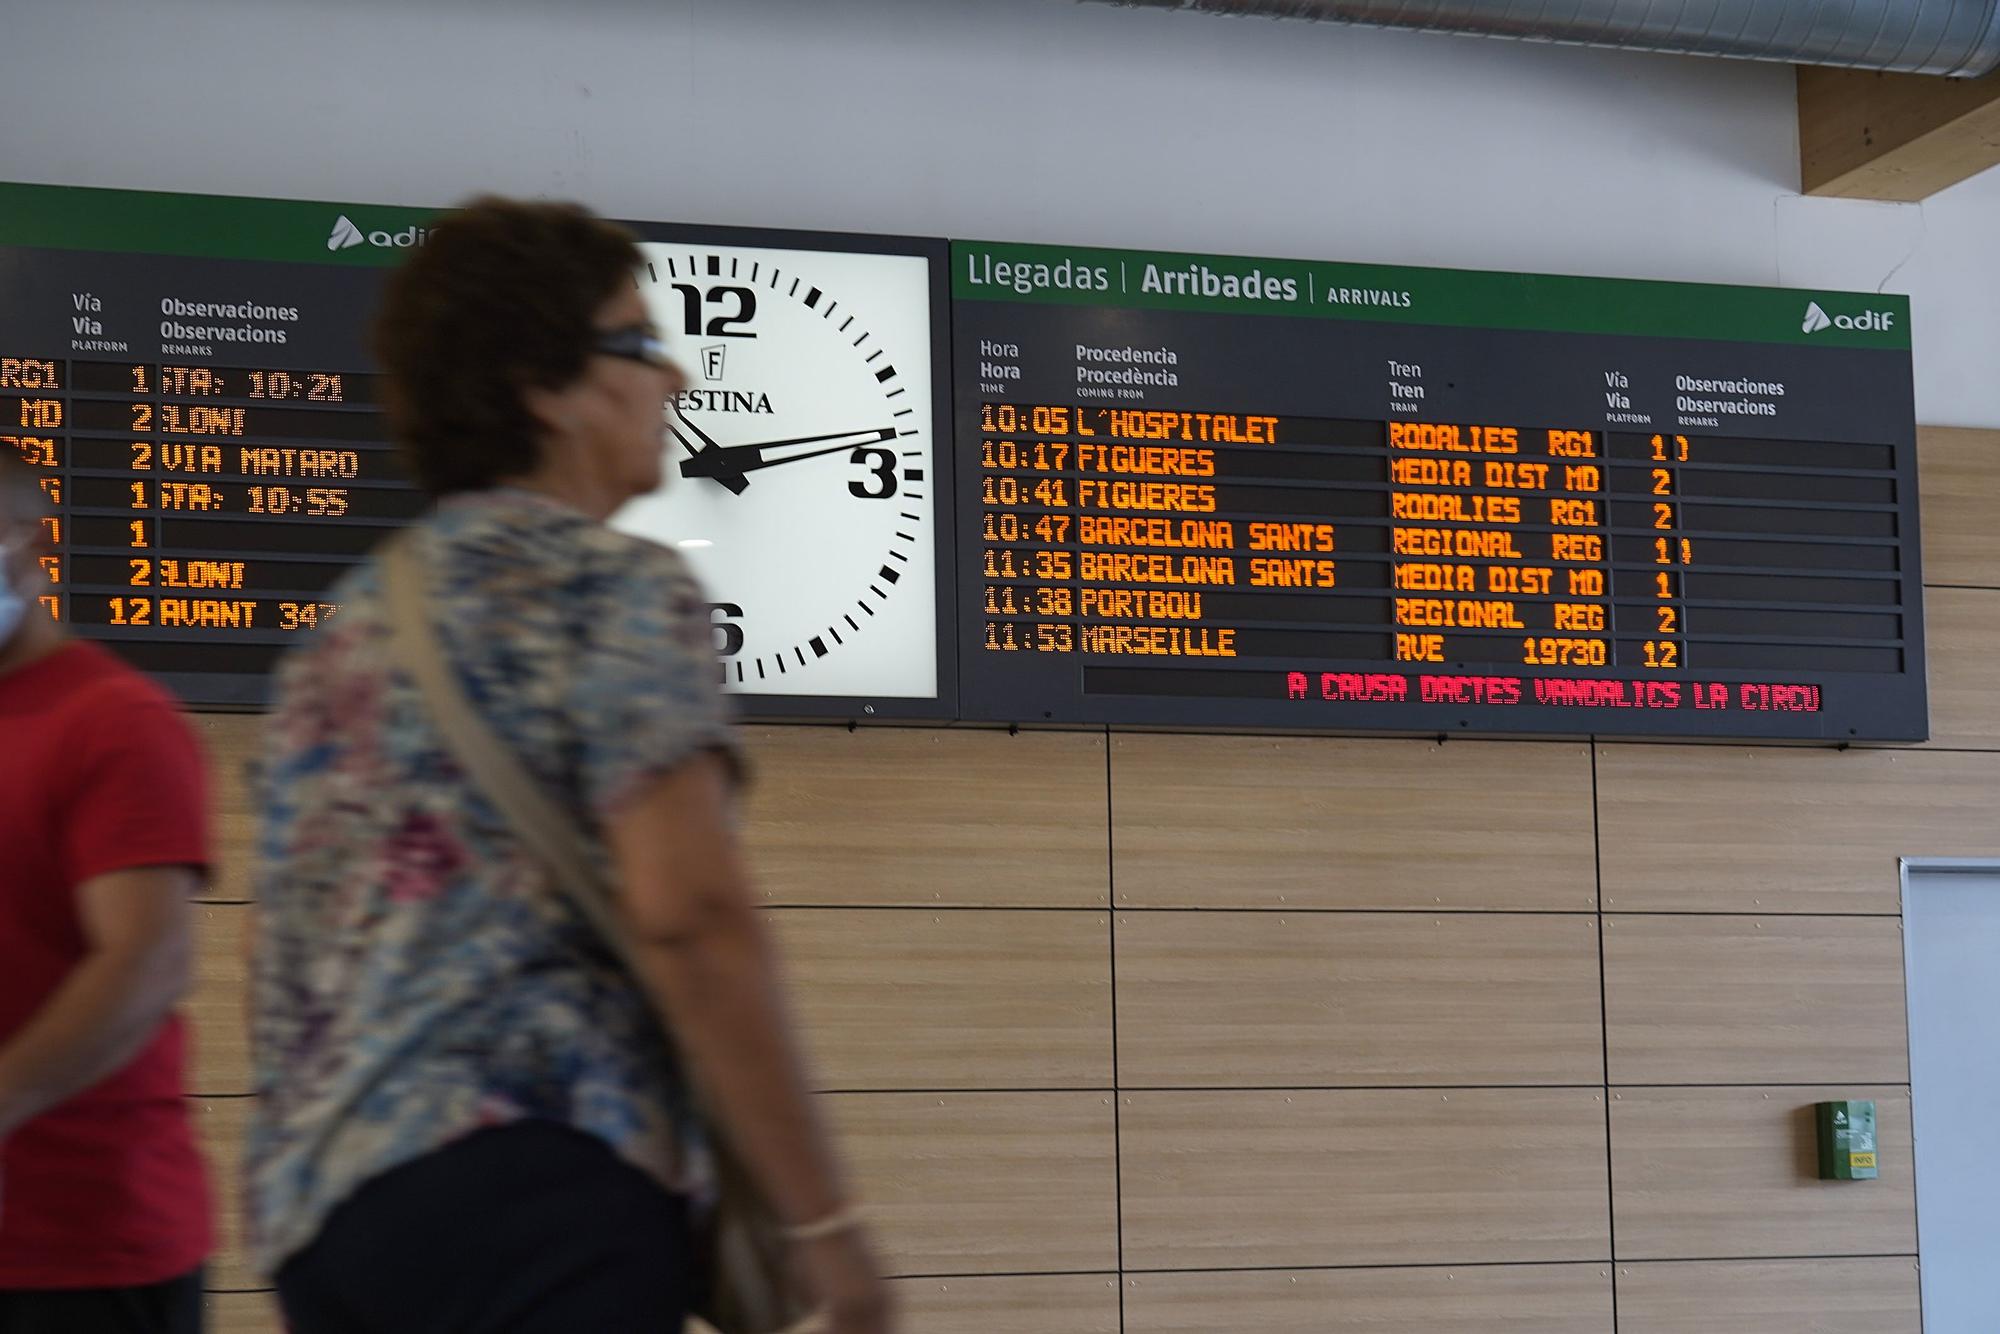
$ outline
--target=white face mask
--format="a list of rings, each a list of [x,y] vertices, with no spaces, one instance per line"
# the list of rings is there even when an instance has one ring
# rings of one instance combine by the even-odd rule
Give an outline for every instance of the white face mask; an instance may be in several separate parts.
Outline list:
[[[25,592],[15,586],[7,568],[8,563],[17,548],[0,543],[0,648],[12,640],[29,610],[30,600]]]

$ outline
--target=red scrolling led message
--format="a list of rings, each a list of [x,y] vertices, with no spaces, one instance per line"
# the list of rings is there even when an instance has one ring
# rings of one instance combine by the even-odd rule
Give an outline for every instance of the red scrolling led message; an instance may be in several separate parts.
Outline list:
[[[1283,684],[1286,699],[1358,703],[1512,706],[1526,704],[1567,708],[1817,713],[1823,708],[1822,688],[1810,684],[1633,680],[1566,677],[1539,677],[1288,671]]]

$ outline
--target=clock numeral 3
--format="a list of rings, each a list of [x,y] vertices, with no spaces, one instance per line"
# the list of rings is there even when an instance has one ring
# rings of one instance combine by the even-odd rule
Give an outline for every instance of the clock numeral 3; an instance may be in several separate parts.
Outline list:
[[[755,333],[747,329],[737,329],[730,326],[746,325],[754,318],[756,311],[756,293],[748,287],[719,285],[710,287],[705,294],[693,284],[676,283],[671,286],[682,298],[686,336],[734,337],[755,338]],[[718,305],[733,299],[735,314],[715,314],[703,326],[702,313],[704,303]]]
[[[861,448],[854,451],[850,458],[852,464],[869,468],[870,475],[879,486],[875,487],[864,481],[850,481],[847,488],[853,497],[867,499],[887,499],[897,494],[897,456],[892,450],[879,448]]]
[[[744,614],[741,605],[726,603],[717,603],[710,606],[712,624],[716,637],[716,651],[719,657],[731,657],[741,652],[745,642],[745,633],[740,621]]]

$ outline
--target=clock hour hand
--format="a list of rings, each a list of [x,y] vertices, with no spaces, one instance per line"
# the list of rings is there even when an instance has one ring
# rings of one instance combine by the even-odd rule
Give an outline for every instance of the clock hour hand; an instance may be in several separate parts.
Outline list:
[[[896,432],[892,427],[844,431],[732,446],[718,446],[689,422],[690,428],[705,443],[701,450],[689,445],[691,456],[681,462],[682,475],[692,477],[709,476],[739,495],[746,484],[748,472],[860,448],[893,440]],[[842,443],[797,452],[773,454],[766,451],[798,450],[800,446],[819,445],[828,440]]]
[[[734,494],[741,494],[748,488],[748,481],[740,471],[728,470],[717,467],[721,454],[721,447],[685,417],[669,423],[669,428],[693,457],[683,461],[683,476],[709,476]],[[699,447],[689,441],[688,433],[692,433],[701,443]]]

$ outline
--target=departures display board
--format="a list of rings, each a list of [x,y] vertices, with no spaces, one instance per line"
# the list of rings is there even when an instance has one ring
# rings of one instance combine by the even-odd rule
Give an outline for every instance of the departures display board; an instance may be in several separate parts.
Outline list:
[[[959,242],[952,255],[962,713],[983,720],[1241,728],[1911,740],[1927,735],[1907,301],[1894,297]]]
[[[264,701],[274,660],[290,644],[340,613],[336,581],[390,532],[426,509],[392,449],[380,381],[366,350],[368,322],[388,268],[424,239],[433,211],[28,186],[0,186],[0,440],[38,469],[55,507],[41,605],[80,634],[103,641],[196,704],[251,706]],[[667,485],[616,515],[615,525],[680,548],[710,594],[723,682],[749,716],[954,717],[956,677],[949,582],[952,531],[943,242],[634,223],[646,261],[639,285],[690,380],[669,414]]]

